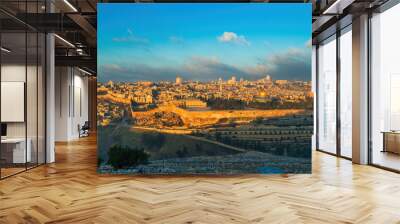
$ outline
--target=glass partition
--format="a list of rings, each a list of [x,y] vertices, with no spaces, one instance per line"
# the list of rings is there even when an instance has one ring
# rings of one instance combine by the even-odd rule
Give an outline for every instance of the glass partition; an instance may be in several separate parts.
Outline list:
[[[351,25],[341,31],[340,42],[340,94],[340,151],[341,155],[348,158],[352,158],[352,34]]]
[[[324,151],[331,153],[336,153],[336,90],[336,75],[337,77],[336,68],[336,36],[334,35],[319,45],[318,52],[318,107],[318,149]]]
[[[27,72],[26,61],[27,56],[26,47],[26,32],[21,32],[3,33],[1,35],[2,54],[1,59],[1,118],[2,133],[1,142],[1,155],[2,167],[1,174],[3,178],[25,170],[26,168],[26,162],[30,162],[31,152],[26,150],[26,137],[27,132],[26,119],[26,76]]]
[[[45,163],[45,57],[46,59],[45,46],[46,42],[44,34],[25,23],[15,19],[10,15],[0,12],[0,45],[1,49],[0,66],[0,88],[1,92],[0,103],[1,138],[0,151],[0,177],[1,179],[37,166],[37,165]],[[21,15],[26,12],[31,13],[41,13],[43,10],[43,1],[19,1],[17,5],[15,1],[2,2],[1,1],[0,7],[5,6],[14,10]]]
[[[317,64],[317,47],[314,45],[312,45],[312,71],[311,69],[312,75],[312,91],[314,96],[316,96],[317,88],[317,70],[316,72]],[[313,126],[312,145],[312,150],[316,150],[317,148],[317,138],[316,140],[317,132],[317,99],[318,98],[314,97],[313,106]]]
[[[396,170],[400,170],[400,102],[399,98],[400,94],[400,65],[398,55],[400,51],[400,34],[397,29],[400,18],[400,3],[384,12],[373,16],[371,20],[372,37],[371,62],[372,67],[371,78],[371,107],[370,115],[371,125],[370,136],[372,141],[371,156],[371,161],[373,164]]]
[[[45,126],[46,122],[45,111],[45,103],[46,95],[45,97],[46,92],[45,90],[46,86],[45,81],[46,81],[45,76],[46,55],[45,48],[46,43],[45,34],[41,33],[38,33],[38,61],[37,68],[38,72],[37,77],[37,127],[37,151],[38,155],[37,156],[37,161],[39,165],[45,163],[46,154],[45,147],[46,147],[45,142]]]
[[[27,150],[30,151],[30,160],[27,164],[28,168],[36,166],[38,161],[38,141],[37,137],[38,131],[38,99],[38,65],[37,67],[38,61],[38,47],[37,49],[38,41],[38,37],[37,33],[33,32],[28,32],[27,35],[27,91],[26,97],[27,111]]]

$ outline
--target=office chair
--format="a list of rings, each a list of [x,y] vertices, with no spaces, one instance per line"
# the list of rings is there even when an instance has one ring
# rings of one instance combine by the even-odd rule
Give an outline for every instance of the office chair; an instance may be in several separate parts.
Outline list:
[[[90,136],[89,135],[90,126],[89,121],[85,121],[84,125],[81,128],[79,124],[78,126],[79,134],[79,138],[84,137]]]

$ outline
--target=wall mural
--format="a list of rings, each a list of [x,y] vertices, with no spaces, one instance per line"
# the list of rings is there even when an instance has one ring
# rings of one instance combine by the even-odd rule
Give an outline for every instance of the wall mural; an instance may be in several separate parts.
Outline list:
[[[313,131],[313,97],[311,89],[311,4],[268,4],[258,3],[224,4],[113,4],[98,4],[98,173],[150,174],[239,174],[256,173],[265,174],[288,173],[311,173],[311,138]]]

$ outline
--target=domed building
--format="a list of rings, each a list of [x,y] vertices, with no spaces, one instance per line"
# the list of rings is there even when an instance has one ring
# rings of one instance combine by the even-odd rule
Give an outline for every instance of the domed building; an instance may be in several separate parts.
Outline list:
[[[265,90],[261,90],[259,93],[259,97],[265,98],[267,95],[266,91]]]
[[[259,91],[257,96],[255,98],[256,101],[259,102],[267,102],[269,98],[268,97],[268,93],[263,89]]]
[[[177,76],[176,79],[175,83],[179,85],[182,84],[182,80],[183,81],[181,77],[179,76]]]

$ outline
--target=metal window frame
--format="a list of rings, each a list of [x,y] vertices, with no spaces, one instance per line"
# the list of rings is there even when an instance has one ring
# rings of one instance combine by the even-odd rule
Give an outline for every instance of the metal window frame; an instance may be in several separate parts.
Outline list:
[[[316,98],[315,96],[316,104],[316,116],[316,151],[322,152],[331,155],[348,160],[352,161],[352,158],[342,155],[341,144],[341,121],[340,112],[341,95],[340,97],[341,65],[340,48],[341,36],[345,33],[344,30],[349,29],[347,28],[353,24],[345,21],[343,26],[339,21],[328,29],[335,29],[335,32],[324,36],[322,40],[321,38],[316,46]],[[318,51],[320,43],[326,41],[333,36],[335,35],[335,38],[330,41],[336,41],[336,76],[336,149],[335,153],[330,152],[319,147],[319,103],[319,93],[320,89],[319,70],[319,55]],[[346,17],[347,20],[352,17]],[[351,33],[351,30],[346,31]]]

